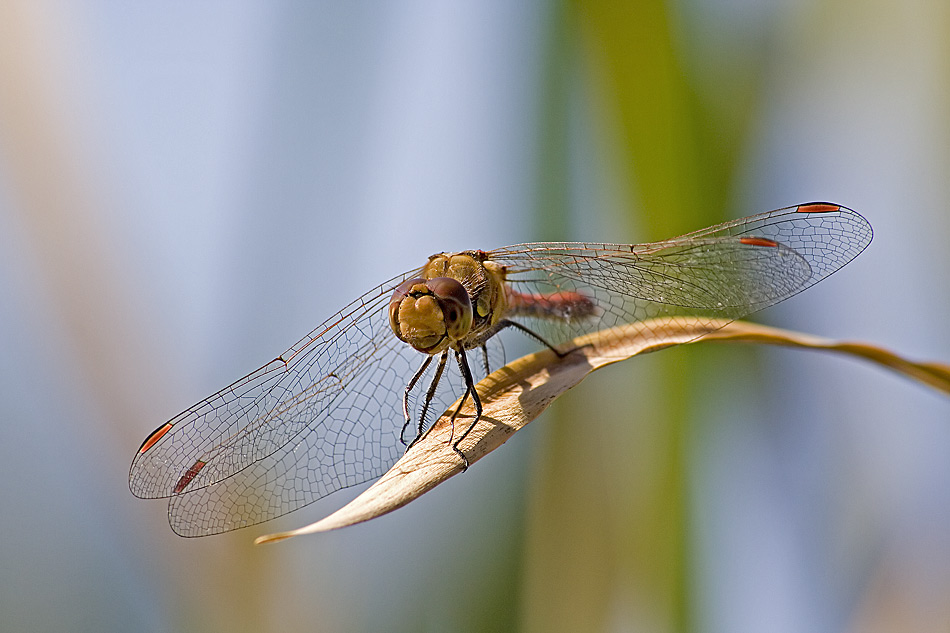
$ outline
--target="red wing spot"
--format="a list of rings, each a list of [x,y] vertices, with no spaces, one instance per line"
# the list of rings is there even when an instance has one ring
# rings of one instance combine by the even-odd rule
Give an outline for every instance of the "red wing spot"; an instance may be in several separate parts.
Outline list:
[[[837,205],[825,203],[813,203],[809,204],[801,205],[797,208],[797,212],[808,213],[826,213],[839,211],[841,207]]]
[[[206,464],[206,461],[198,460],[189,468],[176,484],[173,491],[174,494],[179,494],[188,486]]]
[[[755,246],[772,247],[776,247],[780,245],[772,240],[764,238],[752,237],[745,237],[738,240],[743,244]]]
[[[145,439],[139,450],[139,454],[143,454],[155,445],[173,426],[172,422],[167,422],[152,433]]]

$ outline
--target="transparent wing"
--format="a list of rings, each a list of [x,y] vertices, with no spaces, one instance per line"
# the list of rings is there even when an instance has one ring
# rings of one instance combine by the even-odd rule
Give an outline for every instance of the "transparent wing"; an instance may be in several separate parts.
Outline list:
[[[779,302],[822,280],[855,258],[871,242],[871,227],[863,217],[848,208],[826,203],[810,203],[732,221],[663,242],[638,245],[563,243],[525,244],[490,252],[490,259],[507,266],[510,288],[522,296],[583,296],[594,302],[594,310],[574,310],[568,301],[553,315],[538,317],[536,312],[513,313],[511,317],[524,322],[556,344],[574,336],[619,325],[659,317],[736,319]]]
[[[275,360],[168,421],[147,438],[132,461],[129,488],[139,497],[169,497],[169,521],[175,532],[189,537],[229,531],[283,515],[337,490],[378,477],[404,452],[399,432],[403,425],[402,398],[408,380],[426,358],[397,339],[389,328],[387,309],[392,290],[419,269],[392,279],[360,297]],[[581,244],[525,244],[492,251],[489,258],[507,266],[511,292],[524,296],[584,297],[594,308],[579,310],[571,300],[537,302],[549,311],[512,310],[511,317],[523,319],[555,344],[582,333],[659,316],[736,318],[781,301],[834,272],[860,253],[871,240],[871,227],[859,214],[834,204],[812,203],[737,220],[660,243],[639,245]],[[450,356],[424,425],[440,413],[465,390],[454,360]],[[417,389],[411,410],[412,420],[421,419],[423,395],[432,380],[438,360],[434,359]],[[480,350],[469,350],[470,364],[478,379],[486,373]],[[415,428],[406,430],[407,440],[415,436]]]
[[[371,478],[381,467],[376,466],[370,473],[362,470],[365,461],[346,455],[348,437],[364,429],[368,434],[392,424],[390,410],[400,414],[404,376],[424,358],[394,338],[389,327],[386,308],[393,288],[416,270],[385,283],[367,293],[336,314],[278,358],[171,419],[145,440],[132,462],[129,487],[136,496],[148,498],[166,497],[197,490],[217,483],[274,454],[284,446],[297,444],[303,432],[314,437],[309,440],[326,448],[331,473],[323,476],[326,493],[343,486],[337,482]],[[400,452],[394,444],[385,440],[374,445],[382,463]],[[378,385],[378,389],[366,389],[366,384]]]
[[[174,417],[148,437],[134,457],[130,473],[130,490],[142,498],[170,497],[169,520],[173,530],[184,536],[208,535],[244,527],[286,514],[337,490],[368,481],[386,471],[406,449],[399,437],[404,422],[402,399],[407,382],[426,357],[395,338],[388,323],[387,305],[394,288],[407,278],[420,274],[417,269],[388,281],[351,303],[275,360]],[[450,357],[423,422],[430,423],[464,391],[464,384],[454,360]],[[422,417],[422,403],[417,389],[409,407],[413,421]],[[486,374],[479,351],[471,362],[478,380]],[[431,382],[437,358],[420,382],[423,392]],[[418,427],[406,429],[406,442],[414,438]],[[497,349],[501,344],[490,341],[489,346]],[[492,361],[497,369],[497,350]]]
[[[391,467],[407,447],[398,440],[403,424],[402,396],[408,380],[426,358],[402,342],[389,331],[374,337],[377,343],[374,366],[359,374],[346,386],[344,399],[330,410],[317,412],[310,426],[276,451],[222,481],[170,498],[168,512],[170,525],[177,534],[188,537],[205,536],[249,526],[284,515],[340,489],[362,483],[381,475]],[[465,391],[454,357],[450,355],[426,418],[427,426]],[[421,397],[417,397],[411,412],[413,426],[406,430],[406,442],[411,441],[417,433],[415,426],[421,412]],[[476,382],[485,376],[480,352],[469,353]],[[423,391],[429,387],[438,356],[420,382]],[[382,326],[389,329],[388,318],[383,310]]]

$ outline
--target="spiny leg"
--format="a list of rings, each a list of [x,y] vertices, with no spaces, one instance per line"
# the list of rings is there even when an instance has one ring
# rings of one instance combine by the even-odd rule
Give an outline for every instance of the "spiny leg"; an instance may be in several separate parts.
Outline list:
[[[491,373],[487,345],[483,342],[480,347],[482,351],[484,368],[485,372],[485,376],[487,376]]]
[[[449,442],[453,442],[455,433],[455,421],[460,413],[462,408],[469,396],[469,395],[473,393],[473,387],[467,384],[466,389],[462,397],[460,398],[458,407],[455,408],[450,419],[450,435]],[[458,358],[459,353],[456,351],[457,362],[462,363]]]
[[[482,412],[482,405],[479,397],[477,393],[464,349],[459,348],[456,352],[457,361],[466,384],[466,394],[461,401],[464,402],[466,396],[471,394],[476,413],[472,422],[452,445],[453,450],[463,459],[463,472],[468,469],[469,463],[467,458],[459,448],[459,445],[474,427],[480,419]],[[461,402],[459,408],[453,416],[453,429],[454,427],[454,419],[461,407]]]
[[[411,422],[411,418],[409,408],[409,395],[416,385],[432,361],[433,356],[427,356],[425,360],[417,372],[413,376],[407,385],[404,392],[403,403],[404,417],[405,421],[400,433],[400,442],[406,446],[404,436],[405,432]]]
[[[426,394],[418,424],[417,435],[409,445],[407,449],[412,447],[424,435],[423,430],[425,419],[446,365],[448,354],[448,350],[441,352],[438,366]]]
[[[507,319],[502,319],[493,328],[492,334],[495,334],[508,327],[512,327],[521,331],[530,337],[538,341],[548,348],[559,358],[563,358],[578,348],[573,348],[564,352],[559,351],[557,348],[536,332],[518,322]]]

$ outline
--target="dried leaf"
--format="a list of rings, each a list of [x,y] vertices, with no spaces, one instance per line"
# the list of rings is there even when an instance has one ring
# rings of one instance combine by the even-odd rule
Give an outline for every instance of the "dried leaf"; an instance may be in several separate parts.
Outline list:
[[[875,362],[946,393],[950,394],[950,365],[912,362],[882,348],[864,343],[837,342],[805,334],[740,321],[727,322],[678,318],[636,323],[594,333],[574,340],[577,350],[561,359],[546,349],[521,358],[497,370],[476,385],[483,407],[482,417],[461,445],[471,465],[500,446],[514,433],[534,419],[559,396],[576,385],[592,371],[635,355],[683,343],[701,341],[728,341],[780,345],[840,352]],[[470,424],[475,412],[469,400],[458,414],[453,431],[451,417],[458,402],[437,420],[430,432],[403,455],[393,467],[368,489],[347,505],[324,519],[299,529],[259,537],[254,543],[274,542],[295,536],[345,527],[377,517],[399,508],[463,470],[462,460],[452,449],[453,438]]]

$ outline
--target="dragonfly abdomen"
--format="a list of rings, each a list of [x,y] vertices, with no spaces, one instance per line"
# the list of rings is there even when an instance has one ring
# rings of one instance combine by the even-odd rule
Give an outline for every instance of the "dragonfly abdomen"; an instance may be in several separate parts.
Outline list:
[[[597,316],[597,307],[593,300],[585,295],[572,291],[562,291],[551,293],[522,293],[508,287],[507,301],[509,314],[513,316],[520,316],[545,319],[582,319]]]

